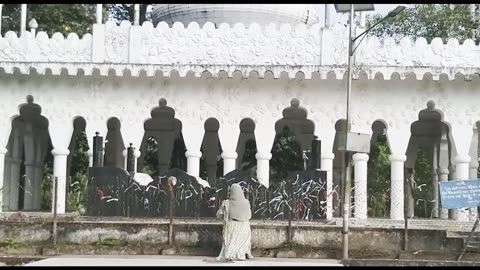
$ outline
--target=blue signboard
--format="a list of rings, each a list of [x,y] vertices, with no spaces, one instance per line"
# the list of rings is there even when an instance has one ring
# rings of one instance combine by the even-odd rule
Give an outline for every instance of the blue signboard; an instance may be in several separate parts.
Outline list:
[[[473,208],[480,206],[480,180],[458,180],[456,181],[445,181],[439,182],[440,199],[441,207],[447,209]]]

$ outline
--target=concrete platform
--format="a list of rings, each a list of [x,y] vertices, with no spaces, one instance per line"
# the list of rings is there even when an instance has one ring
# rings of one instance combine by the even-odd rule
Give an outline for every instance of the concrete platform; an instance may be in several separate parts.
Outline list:
[[[214,261],[214,257],[190,256],[151,256],[147,255],[143,256],[110,256],[106,255],[84,256],[74,256],[66,255],[64,256],[54,257],[26,264],[25,266],[343,266],[339,260],[315,259],[300,259],[268,258],[256,258],[252,260],[227,263],[221,263]]]

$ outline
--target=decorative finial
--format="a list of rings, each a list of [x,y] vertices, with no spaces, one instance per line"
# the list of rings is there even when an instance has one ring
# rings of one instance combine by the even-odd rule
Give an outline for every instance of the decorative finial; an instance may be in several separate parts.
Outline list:
[[[297,98],[293,98],[291,101],[291,106],[294,107],[298,108],[300,104],[300,102]]]
[[[435,102],[431,100],[427,102],[427,107],[430,111],[431,110],[435,108]]]
[[[35,19],[31,19],[29,22],[28,26],[30,26],[28,27],[32,29],[36,29],[38,28],[38,24],[36,20]]]
[[[129,146],[132,147],[133,147],[133,143],[129,143]]]
[[[27,103],[29,104],[33,104],[34,100],[33,96],[31,95],[27,95]]]
[[[165,107],[167,104],[167,102],[165,98],[161,98],[159,101],[159,106],[161,107]]]

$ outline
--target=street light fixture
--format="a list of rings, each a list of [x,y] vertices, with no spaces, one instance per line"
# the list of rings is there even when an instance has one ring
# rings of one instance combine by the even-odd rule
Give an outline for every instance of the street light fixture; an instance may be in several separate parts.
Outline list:
[[[346,114],[346,133],[343,140],[341,148],[345,153],[345,159],[346,165],[344,168],[344,174],[345,180],[342,191],[343,193],[343,228],[342,232],[343,236],[343,259],[348,261],[348,240],[349,226],[348,221],[350,214],[350,202],[351,170],[351,155],[355,152],[364,147],[359,146],[366,138],[360,134],[350,132],[350,100],[352,81],[353,54],[363,39],[360,40],[354,49],[355,41],[359,38],[364,36],[375,27],[387,19],[396,16],[406,8],[403,6],[399,6],[390,12],[383,18],[356,37],[354,29],[355,25],[354,20],[355,11],[370,11],[374,10],[373,4],[335,4],[335,8],[338,13],[349,12],[350,17],[349,24],[349,38],[348,55],[347,78],[347,91]]]

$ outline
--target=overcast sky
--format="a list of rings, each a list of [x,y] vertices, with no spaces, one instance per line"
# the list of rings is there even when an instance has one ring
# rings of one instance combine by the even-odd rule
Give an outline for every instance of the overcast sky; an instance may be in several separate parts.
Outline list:
[[[395,8],[399,5],[403,4],[374,4],[374,6],[375,10],[373,11],[366,12],[367,15],[374,14],[382,14],[386,15],[387,13]],[[340,14],[336,13],[335,9],[333,4],[329,4],[328,7],[330,11],[331,21],[332,25],[333,24],[337,22],[346,22],[347,20],[348,15],[346,14]],[[325,23],[324,22],[325,4],[316,4],[316,9],[320,17],[320,19],[321,23]],[[407,6],[409,6],[404,4],[403,5]]]

